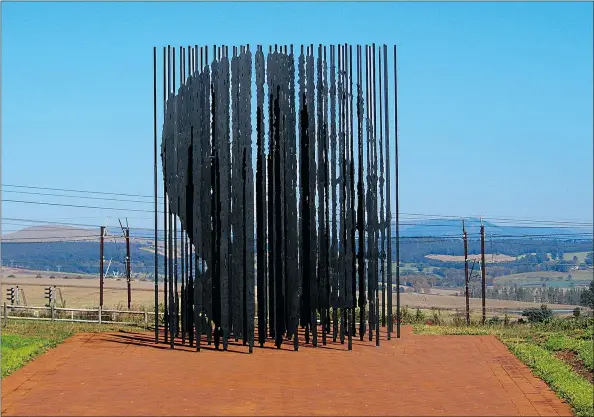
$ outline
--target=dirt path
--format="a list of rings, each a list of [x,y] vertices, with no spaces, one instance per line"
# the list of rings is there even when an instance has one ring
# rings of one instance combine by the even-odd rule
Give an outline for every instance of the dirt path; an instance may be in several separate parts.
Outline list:
[[[164,345],[154,345],[150,333],[82,334],[75,336],[2,381],[2,415],[336,415],[441,415],[455,416],[571,415],[570,407],[561,401],[493,336],[412,336],[410,328],[404,328],[402,340],[382,341],[380,349],[368,342],[355,341],[353,352],[343,351],[347,345],[333,344],[319,348],[303,347],[295,353],[288,344],[280,352],[274,348],[255,348],[253,355],[246,355],[247,347],[232,344],[228,353],[204,349],[199,353],[186,346],[171,351]]]

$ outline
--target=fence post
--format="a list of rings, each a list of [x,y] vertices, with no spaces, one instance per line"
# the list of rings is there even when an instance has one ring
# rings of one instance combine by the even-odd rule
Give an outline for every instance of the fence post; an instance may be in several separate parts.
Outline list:
[[[74,310],[72,310],[71,313],[71,320],[74,321]]]
[[[148,325],[148,314],[146,310],[144,313],[144,329],[146,332]]]
[[[98,323],[101,324],[102,322],[102,308],[103,307],[99,306],[98,311]]]
[[[3,324],[5,328],[7,324],[7,306],[6,302],[4,302],[3,309],[4,316],[4,320]]]
[[[55,319],[55,311],[53,303],[50,308],[51,308],[51,320],[54,321]]]

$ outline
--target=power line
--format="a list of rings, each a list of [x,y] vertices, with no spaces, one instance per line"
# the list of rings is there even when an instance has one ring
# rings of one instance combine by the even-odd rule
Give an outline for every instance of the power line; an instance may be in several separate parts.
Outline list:
[[[49,193],[31,192],[23,191],[5,190],[2,192],[9,193],[13,193],[31,195],[38,195],[56,197],[74,198],[81,199],[87,199],[107,201],[130,202],[134,203],[149,204],[154,203],[150,201],[136,200],[124,199],[104,197],[82,196],[61,194]]]
[[[3,187],[9,187],[31,189],[35,189],[55,191],[75,192],[80,193],[98,194],[105,195],[113,195],[122,196],[133,197],[154,198],[154,195],[145,195],[135,194],[119,193],[98,191],[84,190],[69,189],[61,188],[57,188],[43,187],[23,185],[7,184],[2,184]],[[163,199],[162,196],[157,198]]]
[[[437,214],[415,213],[409,213],[401,212],[400,216],[412,216],[424,218],[451,219],[462,220],[460,219],[481,218],[485,220],[523,222],[530,224],[543,223],[541,224],[579,226],[588,227],[594,226],[594,223],[578,220],[549,220],[503,216],[461,216]],[[147,198],[154,199],[154,195],[147,195],[123,193],[61,188],[42,187],[25,185],[7,184],[3,184],[3,187],[9,187],[25,189],[32,189],[69,192],[92,194]],[[61,195],[48,193],[36,193],[11,190],[3,190],[6,192],[43,195],[61,197],[65,197],[95,199],[102,199],[89,197]],[[104,198],[104,200],[144,203],[152,203],[149,201]],[[133,211],[140,211],[154,213],[152,210],[130,210]],[[97,208],[101,209],[104,207],[89,207],[90,208]],[[163,196],[158,196],[159,199],[163,199]],[[115,209],[117,208],[106,208],[104,209]],[[116,210],[124,210],[118,208]]]
[[[59,222],[47,220],[39,220],[16,218],[10,218],[6,218],[2,218],[2,220],[16,221],[21,222],[26,222],[20,225],[27,225],[28,223],[49,224],[53,225],[74,226],[94,228],[98,228],[102,225],[98,224],[93,224],[71,223]],[[135,227],[136,230],[147,230],[154,231],[154,229],[152,228]],[[163,229],[158,229],[159,231],[163,231]]]
[[[472,218],[479,219],[477,218],[482,218],[482,220],[493,220],[516,221],[536,222],[554,224],[574,224],[593,225],[593,222],[587,222],[579,220],[553,220],[533,219],[521,218],[502,216],[460,216],[449,215],[435,214],[413,213],[408,213],[400,212],[401,215],[413,216],[417,216],[425,218],[429,217],[440,218],[447,218],[459,220],[463,219],[468,220]]]
[[[562,238],[570,240],[574,239],[587,240],[592,235],[585,233],[552,233],[548,234],[532,234],[502,235],[490,234],[491,242],[496,243],[492,238],[498,238],[500,242],[514,243],[518,239],[523,239],[530,238],[534,239],[539,238],[545,239]],[[447,240],[460,240],[463,238],[457,234],[455,235],[433,235],[401,236],[399,240],[404,241],[408,239],[415,239],[422,240],[426,243],[433,242],[437,242]],[[47,223],[67,226],[96,227],[100,227],[96,225],[55,222],[47,222],[35,220],[8,218],[3,218],[3,220],[12,220],[44,224]],[[66,239],[78,237],[83,238],[89,238],[88,234],[87,236],[63,236],[33,237],[29,239]],[[132,235],[131,238],[135,240],[141,239],[148,240],[154,240],[153,236]],[[471,238],[478,239],[481,235],[476,234],[466,234]],[[147,228],[137,227],[136,230],[140,230],[155,231],[151,228]],[[5,243],[11,241],[11,239],[4,239]],[[16,238],[13,240],[20,240],[26,238]],[[163,231],[163,229],[158,229],[158,231]],[[527,245],[531,242],[525,242]],[[120,237],[120,235],[113,235]],[[27,223],[23,223],[25,226]],[[49,231],[50,229],[44,229]]]
[[[39,202],[19,200],[5,199],[2,202],[22,203],[27,204],[48,205],[52,206],[69,207],[80,208],[93,209],[110,210],[121,211],[144,212],[154,213],[154,210],[148,210],[128,208],[103,207],[97,206],[80,205],[68,204],[53,203],[47,202]],[[158,213],[163,213],[162,211]]]

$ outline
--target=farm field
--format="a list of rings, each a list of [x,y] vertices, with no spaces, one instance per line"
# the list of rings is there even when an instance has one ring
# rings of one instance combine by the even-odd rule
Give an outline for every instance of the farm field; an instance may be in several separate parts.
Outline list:
[[[5,288],[17,285],[25,291],[28,304],[34,306],[45,306],[44,288],[51,285],[55,285],[60,288],[67,307],[78,308],[85,308],[96,307],[99,302],[99,279],[47,278],[37,278],[33,275],[2,279],[1,292],[6,293]],[[457,290],[432,289],[433,294],[401,293],[401,305],[413,308],[432,309],[465,309],[465,297],[454,295]],[[127,292],[125,280],[106,279],[104,286],[104,308],[120,308],[127,304]],[[132,281],[132,303],[135,308],[147,308],[152,310],[154,303],[154,283],[146,281]],[[487,299],[487,309],[522,309],[532,307],[539,307],[540,303],[531,303],[509,300],[495,300]],[[477,298],[471,298],[470,303],[471,309],[481,309],[481,300]],[[558,309],[572,309],[577,306],[556,304],[554,307]],[[159,292],[163,294],[163,287],[162,282],[159,286]],[[393,298],[395,307],[396,294]]]
[[[1,287],[2,295],[6,294],[5,288],[17,286],[24,290],[28,305],[35,306],[42,306],[46,304],[45,291],[46,286],[55,286],[59,288],[66,303],[65,307],[80,308],[91,308],[99,305],[99,278],[90,279],[58,278],[53,279],[47,278],[24,277],[14,278],[3,278]],[[127,285],[125,280],[105,279],[104,284],[104,308],[114,308],[127,305]],[[154,303],[154,283],[143,281],[137,281],[131,280],[132,294],[132,305],[137,306],[147,306],[152,307]],[[162,283],[159,287],[161,292],[163,291]]]
[[[486,263],[508,262],[516,260],[516,257],[514,257],[502,254],[493,254],[485,253],[485,259]],[[434,254],[425,255],[425,258],[439,260],[445,262],[464,262],[464,256],[446,255]],[[468,259],[472,261],[481,261],[481,254],[469,254]]]
[[[572,283],[577,286],[582,285],[584,286],[589,284],[594,278],[594,269],[588,270],[574,270],[567,272],[546,271],[515,274],[498,277],[494,279],[494,284],[507,285],[515,284],[521,286],[540,286],[544,283],[543,279],[550,278],[546,283],[547,286],[569,287],[571,282]],[[571,280],[566,279],[569,275],[573,276]]]
[[[563,259],[567,261],[572,261],[575,255],[578,259],[578,263],[583,263],[585,260],[586,255],[590,252],[571,252],[569,253],[564,253],[563,255]]]

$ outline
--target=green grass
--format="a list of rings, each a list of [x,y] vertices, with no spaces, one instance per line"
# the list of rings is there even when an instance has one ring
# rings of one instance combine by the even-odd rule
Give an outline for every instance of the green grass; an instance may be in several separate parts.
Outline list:
[[[2,377],[5,377],[21,367],[35,357],[44,352],[51,347],[56,345],[51,339],[36,337],[27,337],[16,335],[3,335],[1,337],[1,359]]]
[[[553,356],[551,352],[539,346],[528,343],[519,343],[507,342],[503,341],[513,353],[523,362],[530,367],[535,374],[549,384],[557,393],[571,404],[577,416],[594,416],[594,386],[585,379],[574,372],[567,364]]]
[[[594,346],[592,340],[583,340],[563,335],[555,334],[548,338],[544,346],[547,349],[551,351],[556,351],[567,350],[575,352],[589,370],[594,371]]]
[[[546,271],[522,273],[502,276],[495,279],[495,283],[499,285],[509,285],[514,284],[522,286],[540,286],[545,281],[541,281],[541,278],[549,278],[549,281],[546,281],[546,285],[550,287],[570,287],[570,283],[577,285],[588,285],[594,278],[594,271],[590,270],[573,270],[566,272]],[[567,280],[568,275],[572,275],[572,281]]]
[[[572,261],[574,256],[578,257],[578,262],[583,263],[585,260],[586,255],[590,252],[571,252],[569,253],[564,253],[563,255],[563,259],[567,261]]]
[[[101,325],[89,323],[75,323],[10,319],[2,330],[1,341],[1,361],[2,377],[9,375],[36,357],[59,344],[69,337],[79,332],[93,332],[116,331],[126,328],[128,330],[138,328],[108,325]]]
[[[465,326],[448,324],[439,326],[418,324],[414,326],[415,333],[438,335],[484,335],[491,334],[497,337],[524,363],[531,368],[534,374],[542,379],[561,397],[566,399],[573,408],[576,416],[594,416],[594,385],[573,370],[571,366],[555,356],[554,351],[570,350],[576,353],[588,369],[593,370],[592,363],[594,359],[594,319],[585,317],[576,320],[572,318],[562,319],[554,319],[548,323],[504,326],[500,324],[482,326],[478,325]]]

